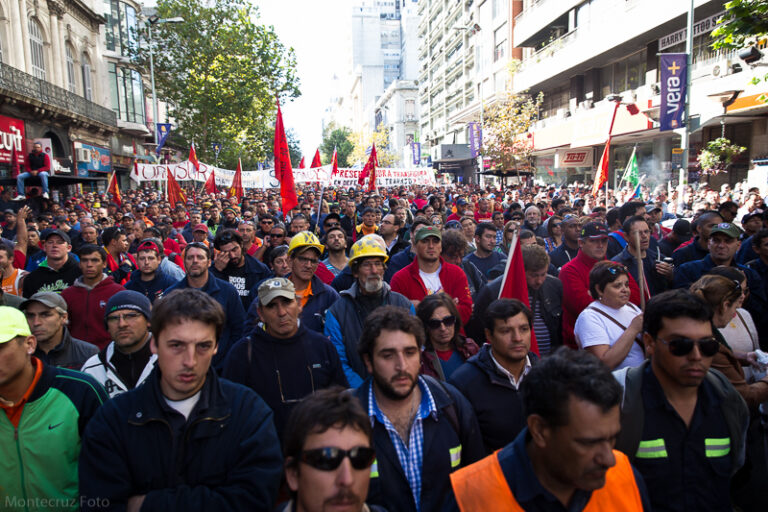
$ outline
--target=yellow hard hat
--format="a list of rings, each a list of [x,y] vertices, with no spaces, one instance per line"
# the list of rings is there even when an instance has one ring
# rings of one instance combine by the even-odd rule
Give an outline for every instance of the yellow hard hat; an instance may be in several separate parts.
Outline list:
[[[351,248],[348,264],[351,265],[353,261],[359,258],[372,257],[382,257],[384,262],[388,261],[388,256],[386,251],[378,241],[371,237],[366,236],[354,243]]]
[[[318,250],[322,256],[323,251],[324,253],[325,247],[320,242],[318,238],[313,234],[307,231],[301,231],[292,237],[290,243],[289,242],[288,254],[291,255],[295,249],[307,247],[312,247]]]

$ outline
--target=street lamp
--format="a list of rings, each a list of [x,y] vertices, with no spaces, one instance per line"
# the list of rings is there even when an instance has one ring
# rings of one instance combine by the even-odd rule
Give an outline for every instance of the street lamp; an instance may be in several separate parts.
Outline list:
[[[183,17],[163,18],[154,15],[147,18],[148,35],[150,55],[150,69],[152,94],[153,118],[154,125],[153,129],[154,135],[154,141],[156,148],[159,144],[158,135],[158,108],[155,84],[153,57],[152,30],[152,26],[156,24],[174,23],[182,23],[185,21]]]

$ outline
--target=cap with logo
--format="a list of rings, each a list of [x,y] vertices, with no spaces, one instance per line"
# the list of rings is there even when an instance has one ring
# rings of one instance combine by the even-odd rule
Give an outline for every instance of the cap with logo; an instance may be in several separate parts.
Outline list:
[[[59,293],[53,292],[38,292],[22,302],[19,307],[22,310],[26,309],[32,302],[38,302],[47,307],[56,309],[60,313],[67,313],[68,309],[68,306],[65,300]]]
[[[735,239],[738,239],[742,233],[742,230],[737,226],[731,223],[724,222],[717,225],[711,229],[710,234],[710,238],[717,233],[721,233]]]
[[[209,231],[207,225],[203,223],[201,223],[196,225],[195,225],[193,229],[193,232],[202,231],[207,232]]]
[[[49,228],[44,230],[40,235],[41,240],[45,241],[53,235],[57,235],[63,239],[67,244],[71,244],[71,240],[68,234],[63,231],[64,230],[56,229]]]
[[[295,287],[291,281],[285,278],[274,277],[276,278],[269,278],[260,284],[258,288],[258,297],[260,305],[265,306],[272,302],[276,297],[283,297],[293,301],[296,297]]]
[[[151,304],[148,298],[141,293],[131,290],[123,290],[114,294],[108,301],[105,310],[105,318],[115,311],[126,309],[134,310],[144,315],[147,319],[151,319]]]
[[[25,316],[21,311],[15,308],[7,306],[0,306],[0,344],[8,342],[19,336],[30,336],[31,332]]]
[[[580,235],[580,239],[600,239],[607,238],[610,233],[606,225],[602,223],[598,222],[587,222],[582,228]]]
[[[418,229],[415,236],[415,241],[418,242],[423,240],[428,237],[435,237],[441,240],[442,238],[442,233],[439,227],[435,226],[426,226]]]

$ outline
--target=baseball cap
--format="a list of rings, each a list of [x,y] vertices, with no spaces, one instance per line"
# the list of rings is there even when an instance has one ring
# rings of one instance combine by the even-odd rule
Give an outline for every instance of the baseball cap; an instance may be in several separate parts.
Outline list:
[[[742,232],[742,230],[737,226],[731,223],[724,222],[719,224],[718,224],[712,229],[710,233],[710,237],[716,233],[722,233],[732,238],[738,239]]]
[[[743,224],[747,222],[752,218],[754,217],[758,217],[762,218],[765,211],[761,209],[757,209],[745,214],[742,218],[741,223]]]
[[[24,310],[31,302],[39,302],[47,307],[56,309],[60,313],[66,313],[68,310],[68,306],[65,300],[59,293],[51,292],[37,292],[20,304],[19,309]]]
[[[428,237],[436,237],[441,240],[442,238],[442,233],[439,227],[433,226],[426,226],[418,229],[415,236],[415,241],[417,242],[423,240]]]
[[[291,281],[285,278],[281,278],[270,278],[264,281],[258,288],[258,298],[261,305],[265,306],[272,302],[276,297],[284,297],[290,300],[294,300],[296,297],[295,287]]]
[[[163,253],[158,246],[154,241],[149,239],[146,239],[141,242],[137,248],[137,253],[141,251],[154,250],[158,255]]]
[[[129,309],[137,311],[144,315],[148,319],[150,319],[151,313],[151,304],[148,298],[141,293],[131,290],[123,290],[113,295],[108,301],[105,310],[105,318],[114,311],[125,309]]]
[[[587,222],[582,228],[580,235],[580,239],[599,239],[606,238],[610,235],[608,229],[603,223],[597,222]]]
[[[661,207],[655,204],[648,204],[645,206],[646,212],[647,213],[651,213],[657,210],[659,211],[663,211]]]
[[[468,204],[466,200],[464,198],[460,198],[456,201],[456,205],[459,206],[467,205]]]
[[[207,225],[203,223],[201,223],[194,226],[193,232],[196,231],[203,231],[207,232],[209,231]]]
[[[31,332],[25,316],[21,311],[15,308],[7,306],[0,306],[0,344],[13,340],[16,336],[30,336]]]
[[[44,242],[51,236],[56,235],[60,236],[67,244],[71,244],[71,240],[68,234],[63,231],[59,229],[54,229],[48,228],[42,232],[40,237]]]

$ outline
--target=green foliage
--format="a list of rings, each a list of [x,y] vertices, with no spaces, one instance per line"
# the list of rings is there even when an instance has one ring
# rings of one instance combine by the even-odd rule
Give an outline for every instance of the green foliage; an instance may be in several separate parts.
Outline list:
[[[351,129],[344,127],[337,127],[333,122],[326,127],[323,133],[323,138],[320,147],[322,158],[324,164],[330,164],[334,149],[336,148],[339,167],[349,167],[349,157],[353,150],[354,146],[348,139],[351,133]]]
[[[398,158],[396,154],[389,150],[389,131],[381,124],[368,139],[359,133],[351,133],[348,140],[355,146],[349,159],[354,163],[361,162],[363,166],[368,161],[369,157],[365,152],[374,142],[376,146],[378,167],[391,167],[397,162]]]
[[[768,35],[768,3],[764,0],[732,0],[725,3],[725,13],[718,23],[711,35],[713,39],[712,47],[716,49],[739,49],[754,44],[760,39]]]
[[[719,138],[707,143],[706,148],[701,151],[697,158],[703,172],[713,172],[724,171],[731,164],[734,157],[746,151],[745,147],[734,145],[727,138]]]
[[[258,10],[245,0],[213,0],[204,3],[193,0],[159,0],[157,14],[160,18],[183,17],[186,22],[179,24],[154,24],[153,35],[156,80],[159,97],[169,103],[169,115],[175,123],[174,132],[188,142],[195,141],[200,161],[213,162],[212,142],[223,144],[218,163],[222,167],[234,168],[240,156],[245,169],[252,169],[271,152],[277,96],[283,100],[299,96],[294,52],[279,41],[273,28],[257,24]],[[148,48],[142,48],[139,61],[148,67]]]

